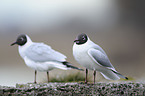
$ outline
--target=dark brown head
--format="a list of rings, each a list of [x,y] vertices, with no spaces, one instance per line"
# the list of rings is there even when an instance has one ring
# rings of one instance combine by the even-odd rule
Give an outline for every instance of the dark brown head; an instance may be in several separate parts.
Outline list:
[[[20,35],[19,35],[16,41],[17,42],[12,43],[11,46],[15,45],[16,44],[21,46],[25,45],[26,41],[27,43],[27,39],[26,35],[22,34]]]
[[[88,36],[86,34],[82,33],[80,34],[79,34],[74,42],[78,45],[80,45],[86,43],[88,40]]]

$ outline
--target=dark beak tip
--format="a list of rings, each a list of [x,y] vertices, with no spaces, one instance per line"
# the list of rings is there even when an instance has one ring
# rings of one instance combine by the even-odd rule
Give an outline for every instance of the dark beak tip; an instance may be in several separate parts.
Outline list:
[[[78,41],[79,40],[74,40],[74,42]]]
[[[16,44],[17,43],[15,42],[10,45],[12,46]]]

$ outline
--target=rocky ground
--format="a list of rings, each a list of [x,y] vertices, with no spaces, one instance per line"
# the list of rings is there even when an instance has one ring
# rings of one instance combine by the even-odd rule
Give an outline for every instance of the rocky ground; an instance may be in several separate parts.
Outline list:
[[[0,96],[34,96],[50,96],[54,95],[65,96],[82,96],[89,95],[102,96],[107,95],[124,96],[134,96],[138,95],[141,96],[145,95],[145,84],[139,83],[99,83],[93,84],[75,83],[52,83],[34,84],[29,83],[27,84],[16,84],[16,87],[14,87],[0,86]]]

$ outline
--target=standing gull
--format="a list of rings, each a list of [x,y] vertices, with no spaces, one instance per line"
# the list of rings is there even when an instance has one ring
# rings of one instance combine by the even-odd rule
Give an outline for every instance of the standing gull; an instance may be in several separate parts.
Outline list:
[[[42,71],[47,72],[47,73],[48,83],[49,81],[49,71],[51,71],[51,70],[56,68],[65,70],[70,69],[72,69],[83,70],[81,69],[71,65],[70,63],[66,61],[66,56],[54,50],[49,46],[43,43],[39,43],[33,42],[32,41],[28,35],[21,34],[23,35],[19,35],[16,41],[17,42],[12,43],[11,46],[17,44],[18,46],[19,44],[18,49],[20,55],[24,60],[27,66],[35,70],[35,74],[34,83],[36,83],[36,77],[37,71]]]
[[[129,79],[128,78],[124,76],[117,72],[109,60],[106,54],[102,48],[98,45],[91,41],[87,35],[83,33],[81,34],[79,34],[74,42],[73,49],[73,55],[76,61],[80,64],[86,68],[86,76],[85,83],[89,82],[88,81],[87,79],[88,69],[95,71],[94,72],[94,84],[95,82],[96,71],[98,71],[107,79],[112,80],[116,80],[120,79],[120,77],[125,79]]]

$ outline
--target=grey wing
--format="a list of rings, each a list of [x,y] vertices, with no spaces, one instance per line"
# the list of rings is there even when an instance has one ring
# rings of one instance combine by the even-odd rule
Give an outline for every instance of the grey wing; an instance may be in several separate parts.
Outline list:
[[[98,62],[97,65],[99,63],[101,66],[114,68],[112,64],[110,62],[107,56],[107,55],[96,49],[92,48],[88,50],[88,53],[91,58],[96,62]]]
[[[25,52],[27,57],[31,59],[32,60],[37,61],[35,62],[39,62],[54,61],[59,61],[60,62],[67,61],[65,60],[66,56],[54,50],[49,46],[45,44],[41,43],[36,43],[32,44],[30,47],[29,46]]]

